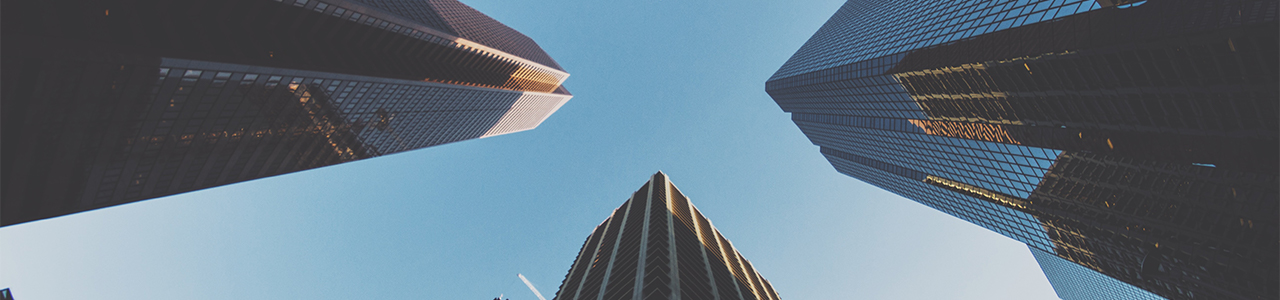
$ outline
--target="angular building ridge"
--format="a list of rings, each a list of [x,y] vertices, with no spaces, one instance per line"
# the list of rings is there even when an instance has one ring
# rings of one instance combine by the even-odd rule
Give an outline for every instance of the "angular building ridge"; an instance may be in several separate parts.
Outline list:
[[[579,299],[780,299],[770,282],[764,279],[738,251],[669,180],[665,173],[658,172],[588,236],[555,297],[562,300]]]
[[[439,31],[443,33],[457,38],[459,35],[440,14],[430,2],[426,1],[382,0],[337,0],[328,2],[339,5],[357,3],[362,6],[367,6],[371,9],[376,9],[382,12],[399,16],[414,21],[417,23]]]
[[[484,71],[502,73],[506,79],[481,83],[475,79],[434,77],[429,74],[411,74],[407,79],[423,79],[429,81],[496,88],[504,90],[552,92],[556,94],[569,95],[562,85],[568,74],[533,41],[520,33],[455,0],[424,1],[410,0],[311,0],[310,3],[303,3],[302,8],[312,8],[312,12],[331,15],[395,33],[454,48],[468,56],[474,56],[485,64],[497,64],[501,67],[490,67]],[[452,28],[454,21],[479,22],[479,26],[473,25],[470,32],[499,32],[501,35],[461,35]],[[434,5],[463,6],[467,9],[455,8],[451,10],[462,10],[466,17],[444,17]],[[511,42],[503,42],[502,37],[516,38]],[[484,18],[493,22],[483,22]]]
[[[334,3],[347,3],[356,2],[415,22],[454,37],[463,38],[494,49],[517,56],[562,71],[563,70],[535,41],[521,33],[463,3],[453,0],[324,0]]]
[[[452,0],[428,0],[460,37],[499,49],[559,70],[563,70],[560,65],[543,50],[535,41],[521,33],[463,3]]]

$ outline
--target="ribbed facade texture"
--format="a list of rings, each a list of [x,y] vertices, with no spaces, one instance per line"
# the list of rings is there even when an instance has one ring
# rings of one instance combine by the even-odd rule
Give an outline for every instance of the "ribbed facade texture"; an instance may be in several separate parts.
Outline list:
[[[1164,300],[1165,298],[1158,296],[1147,291],[1125,283],[1049,253],[1031,247],[1031,252],[1060,299],[1065,300],[1113,300],[1117,299],[1132,300]]]
[[[653,176],[587,238],[554,299],[561,300],[673,299],[698,300],[725,300],[730,299],[775,300],[780,299],[776,291],[690,201],[669,180],[665,174],[659,172]]]
[[[1187,0],[1116,1],[864,1],[850,0],[765,83],[768,93],[840,172],[1025,243],[1030,247],[1169,299],[1274,299],[1280,292],[1277,260],[1280,211],[1277,174],[1280,139],[1277,1]]]
[[[219,0],[173,1],[141,0],[137,1],[3,2],[3,35],[3,176],[0,191],[0,225],[5,226],[115,205],[454,142],[533,129],[572,97],[561,85],[568,76],[532,39],[454,0]]]

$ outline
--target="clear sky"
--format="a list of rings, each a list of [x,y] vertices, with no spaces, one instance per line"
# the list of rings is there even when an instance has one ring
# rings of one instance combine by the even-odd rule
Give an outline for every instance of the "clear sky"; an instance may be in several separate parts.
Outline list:
[[[466,0],[462,1],[533,38],[572,75],[566,84],[575,97],[536,130],[451,144],[8,227],[0,228],[0,287],[11,287],[17,300],[70,299],[491,299],[503,293],[512,300],[536,299],[516,275],[522,272],[550,300],[588,234],[656,171],[663,170],[786,299],[1057,299],[1025,245],[836,172],[764,91],[764,82],[844,1],[835,0],[789,1],[599,1]]]

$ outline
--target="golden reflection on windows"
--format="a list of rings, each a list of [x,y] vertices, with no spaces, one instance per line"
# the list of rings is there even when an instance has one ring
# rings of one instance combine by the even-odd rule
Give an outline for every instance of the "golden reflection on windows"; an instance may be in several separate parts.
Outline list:
[[[1029,93],[1015,89],[1009,89],[1010,85],[1022,85],[1011,79],[1010,75],[1029,81],[1034,74],[1029,64],[1043,59],[1077,54],[1076,52],[1066,51],[1058,53],[1047,53],[1040,55],[1014,58],[1006,60],[964,64],[962,65],[895,73],[893,77],[931,120],[942,120],[1001,124],[1022,125],[1028,117],[1038,115],[1035,111],[1029,110],[1027,106],[1011,101],[1010,97],[1026,97]],[[1021,75],[1022,70],[1015,70],[1020,74],[1010,74],[1018,65],[1028,73]],[[1034,75],[1040,78],[1044,75]]]
[[[1015,144],[1020,145],[1021,143],[1012,137],[1003,125],[983,123],[954,122],[948,121],[908,119],[910,123],[920,128],[930,135],[943,136],[1011,144]]]
[[[1086,241],[1091,240],[1087,236],[1075,229],[1059,221],[1042,221],[1042,223],[1051,234],[1056,252],[1057,256],[1076,263],[1093,270],[1100,272],[1105,272],[1093,250],[1088,249]]]
[[[557,90],[560,86],[564,78],[558,78],[553,74],[529,67],[521,64],[516,70],[506,75],[510,77],[502,85],[498,85],[452,80],[443,80],[431,78],[425,78],[421,81],[457,85],[498,89],[517,91],[526,91],[547,93],[551,93]]]
[[[553,75],[521,64],[516,70],[509,75],[509,79],[503,85],[504,88],[508,88],[526,91],[552,92],[559,87],[560,80]]]
[[[1027,209],[1025,201],[1021,199],[996,192],[983,188],[944,178],[932,175],[928,175],[923,181],[926,183],[956,191],[1009,207],[1023,210]]]
[[[300,102],[310,118],[313,125],[305,130],[320,134],[324,136],[334,151],[342,160],[347,161],[358,159],[357,154],[347,142],[345,142],[347,133],[351,132],[354,126],[330,118],[329,114],[329,110],[317,101],[310,101],[313,96],[307,85],[292,83],[288,86],[295,97],[298,97]]]

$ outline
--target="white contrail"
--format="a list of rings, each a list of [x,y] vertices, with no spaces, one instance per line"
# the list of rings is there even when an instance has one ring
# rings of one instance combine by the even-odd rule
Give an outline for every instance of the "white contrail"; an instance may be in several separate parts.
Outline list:
[[[530,281],[525,278],[522,274],[518,274],[519,277],[531,290],[540,300],[546,300]]]

